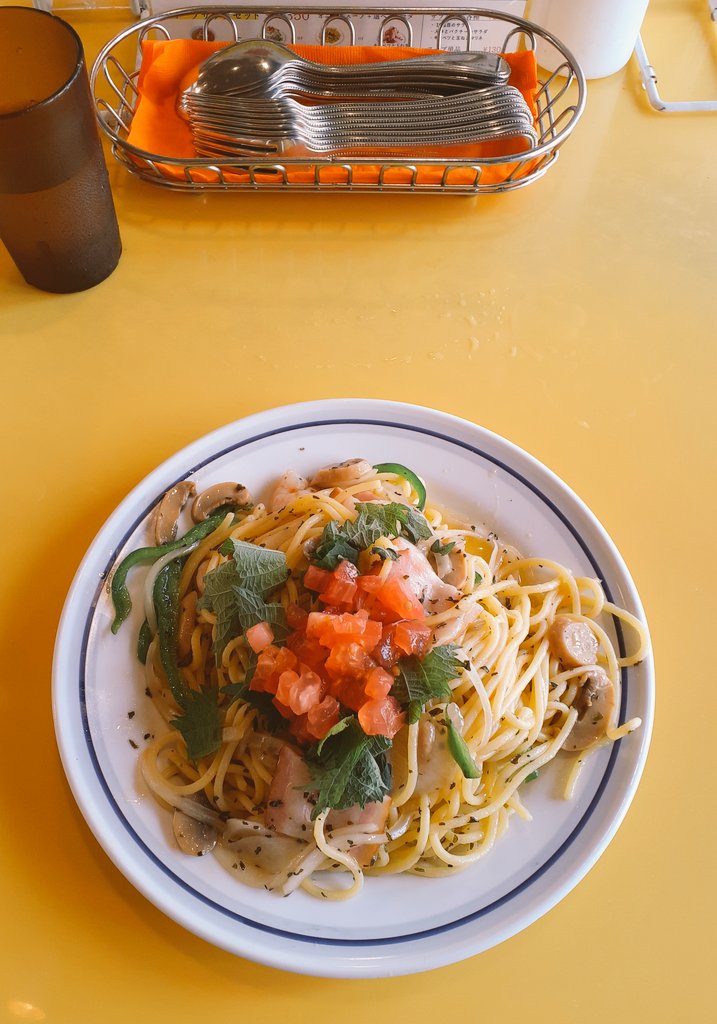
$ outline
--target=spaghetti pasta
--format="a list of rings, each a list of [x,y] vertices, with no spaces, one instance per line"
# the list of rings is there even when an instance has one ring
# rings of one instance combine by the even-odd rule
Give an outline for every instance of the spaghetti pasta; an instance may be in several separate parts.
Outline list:
[[[322,469],[311,483],[287,471],[267,502],[221,509],[208,533],[185,547],[155,554],[144,596],[152,638],[145,663],[147,688],[169,728],[141,751],[143,779],[162,807],[174,813],[177,842],[189,853],[214,851],[223,865],[244,882],[286,895],[300,888],[321,899],[342,900],[359,894],[365,876],[406,872],[433,877],[449,875],[487,855],[515,815],[531,818],[520,797],[524,787],[563,750],[574,756],[565,791],[570,797],[585,757],[639,727],[639,719],[617,723],[621,669],[637,664],[647,651],[646,629],[633,615],[607,601],[600,584],[548,559],[527,556],[440,506],[416,488],[417,476],[394,462],[376,469],[361,459]],[[635,650],[619,656],[602,623],[612,616],[636,634]]]

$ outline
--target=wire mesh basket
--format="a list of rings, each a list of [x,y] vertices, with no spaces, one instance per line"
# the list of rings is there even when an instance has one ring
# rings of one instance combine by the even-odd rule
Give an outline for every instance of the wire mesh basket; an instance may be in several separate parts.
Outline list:
[[[91,86],[99,124],[111,141],[111,152],[131,173],[150,183],[187,191],[318,192],[398,192],[469,195],[508,191],[527,186],[544,175],[557,159],[561,147],[573,131],[585,107],[585,79],[575,59],[560,41],[537,25],[511,14],[474,8],[351,8],[209,6],[179,9],[139,22],[115,36],[100,52],[91,73]],[[192,38],[206,40],[279,39],[291,45],[302,41],[302,27],[309,19],[319,30],[310,41],[326,45],[363,43],[433,47],[440,49],[480,49],[487,18],[494,36],[497,22],[503,29],[501,52],[534,49],[539,36],[544,46],[558,50],[558,66],[553,73],[540,73],[536,99],[538,144],[522,152],[491,157],[469,158],[351,156],[350,161],[332,155],[254,159],[241,158],[220,163],[213,159],[174,157],[141,149],[128,141],[139,98],[138,83],[141,42],[146,39]]]

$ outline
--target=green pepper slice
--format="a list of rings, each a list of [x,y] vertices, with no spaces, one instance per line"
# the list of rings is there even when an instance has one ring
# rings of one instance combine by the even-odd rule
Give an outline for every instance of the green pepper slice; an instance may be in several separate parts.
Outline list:
[[[137,659],[145,666],[148,654],[148,650],[152,639],[152,633],[147,619],[145,619],[139,631],[137,643]]]
[[[412,487],[416,493],[418,499],[417,506],[420,511],[424,511],[426,500],[426,490],[424,485],[420,479],[413,471],[401,464],[397,463],[382,463],[374,467],[377,472],[394,473],[407,481]]]
[[[154,547],[148,547],[137,549],[125,557],[113,574],[111,585],[111,596],[115,611],[115,618],[110,628],[115,635],[130,613],[132,606],[130,595],[126,585],[126,580],[129,570],[135,566],[152,564],[168,552],[186,547],[206,537],[218,527],[227,514],[226,509],[219,513],[216,513],[192,528],[182,538]]]
[[[186,702],[189,690],[181,677],[177,661],[177,645],[179,614],[179,584],[182,568],[182,558],[177,558],[166,565],[159,573],[154,585],[153,598],[157,619],[158,640],[160,657],[173,697],[182,708]]]
[[[465,778],[471,779],[475,779],[479,778],[481,774],[472,757],[465,741],[460,733],[448,719],[446,723],[448,734],[447,738],[449,751],[460,768]]]

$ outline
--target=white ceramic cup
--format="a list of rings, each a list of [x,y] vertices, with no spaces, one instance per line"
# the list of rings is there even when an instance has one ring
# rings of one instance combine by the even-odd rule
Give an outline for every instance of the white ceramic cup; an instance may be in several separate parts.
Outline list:
[[[527,17],[557,37],[577,59],[587,79],[602,78],[617,72],[627,63],[636,43],[649,0],[530,0]],[[554,47],[538,39],[536,53],[538,64],[549,71],[554,71],[562,61]]]

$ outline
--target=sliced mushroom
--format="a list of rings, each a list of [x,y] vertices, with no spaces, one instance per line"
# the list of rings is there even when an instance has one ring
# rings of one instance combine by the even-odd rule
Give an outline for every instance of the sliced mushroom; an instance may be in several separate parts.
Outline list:
[[[552,652],[567,669],[595,663],[598,651],[598,643],[597,639],[587,623],[573,620],[566,616],[557,616],[549,630],[549,641]]]
[[[198,523],[204,521],[214,511],[224,506],[236,507],[253,503],[249,490],[244,485],[233,482],[223,482],[214,485],[201,492],[195,499],[192,506],[192,519]]]
[[[602,668],[597,668],[588,673],[576,696],[573,705],[578,712],[578,717],[563,746],[565,751],[578,751],[586,749],[603,736],[612,717],[616,699],[615,689],[611,680]]]
[[[430,718],[424,717],[419,721],[417,746],[418,776],[414,791],[416,795],[429,794],[444,787],[446,779],[452,778],[456,765],[448,748],[446,727],[435,724]]]
[[[304,542],[302,546],[302,550],[306,558],[310,560],[320,542],[320,538],[314,537]]]
[[[179,810],[175,810],[173,818],[173,830],[178,846],[183,852],[193,856],[201,856],[212,851],[217,843],[217,832],[211,825],[201,822]]]
[[[154,532],[157,545],[162,545],[176,538],[179,517],[188,499],[196,493],[196,488],[194,484],[188,481],[180,481],[166,492],[156,509],[154,517]]]
[[[360,458],[354,458],[332,466],[325,467],[318,471],[311,481],[312,486],[321,489],[338,486],[344,487],[358,482],[372,471],[373,467],[367,460]]]
[[[434,555],[438,575],[444,582],[462,590],[466,582],[468,569],[467,568],[468,563],[460,541],[457,541],[449,554],[445,555]]]
[[[181,660],[188,657],[191,652],[191,641],[196,623],[196,609],[198,596],[196,590],[191,590],[185,596],[180,605],[179,620],[177,636],[177,652]]]

